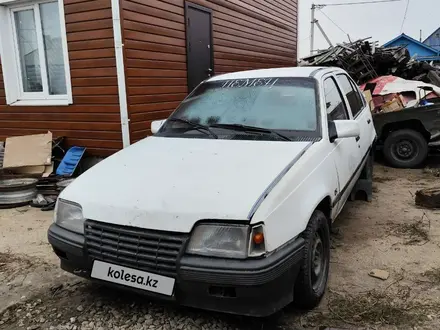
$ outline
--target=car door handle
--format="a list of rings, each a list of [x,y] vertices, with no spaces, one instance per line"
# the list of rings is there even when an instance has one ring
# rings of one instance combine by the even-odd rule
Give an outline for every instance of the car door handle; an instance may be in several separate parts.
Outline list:
[[[356,137],[356,141],[357,143],[360,139],[360,136]]]
[[[367,122],[367,124],[370,124],[371,123],[371,119],[368,119]]]

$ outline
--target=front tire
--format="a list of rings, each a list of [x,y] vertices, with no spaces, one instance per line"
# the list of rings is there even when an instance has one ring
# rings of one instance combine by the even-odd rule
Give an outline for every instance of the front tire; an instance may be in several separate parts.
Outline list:
[[[395,131],[390,134],[385,141],[384,146],[384,157],[391,166],[398,168],[417,168],[425,161],[428,155],[428,143],[421,133],[418,132],[411,129],[403,129],[401,130]]]
[[[305,241],[305,246],[304,253],[299,274],[296,281],[294,291],[294,302],[297,307],[304,309],[313,309],[319,304],[325,292],[328,279],[330,259],[330,234],[328,220],[324,214],[320,210],[315,210],[306,229],[302,235]]]

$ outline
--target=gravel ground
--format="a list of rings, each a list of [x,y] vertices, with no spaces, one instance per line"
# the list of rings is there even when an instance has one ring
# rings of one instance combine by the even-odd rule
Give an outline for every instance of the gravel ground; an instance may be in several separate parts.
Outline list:
[[[142,296],[112,289],[87,281],[61,271],[58,266],[58,261],[47,242],[46,231],[51,222],[52,214],[29,208],[0,210],[0,330],[68,329],[72,330],[139,329],[163,330],[186,329],[203,330],[207,329],[271,330],[324,329],[328,327],[350,329],[440,329],[440,212],[417,209],[414,205],[413,195],[417,189],[434,186],[440,180],[430,170],[391,170],[379,165],[375,169],[375,195],[372,203],[360,202],[349,203],[335,225],[340,234],[334,235],[329,288],[321,305],[315,310],[308,313],[299,312],[290,306],[270,319],[257,319],[220,314],[154,302]],[[372,268],[386,269],[390,274],[390,279],[383,281],[367,276]]]
[[[274,329],[280,329],[277,323],[252,319],[230,316],[167,305],[149,301],[143,297],[113,290],[73,278],[66,278],[62,277],[56,284],[43,289],[39,293],[29,298],[25,296],[21,301],[6,309],[0,316],[0,329],[59,329],[80,330],[128,329],[139,330],[143,329],[160,330],[186,329],[191,330]]]

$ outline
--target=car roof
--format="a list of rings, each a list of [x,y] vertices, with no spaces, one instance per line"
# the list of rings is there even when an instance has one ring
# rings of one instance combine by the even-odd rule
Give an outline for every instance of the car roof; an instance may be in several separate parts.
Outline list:
[[[237,72],[224,74],[212,77],[206,81],[215,81],[237,79],[251,79],[260,78],[283,77],[313,77],[315,73],[320,72],[318,73],[322,74],[336,70],[340,70],[339,68],[325,67],[285,67],[287,68],[282,68],[264,69],[244,71]]]

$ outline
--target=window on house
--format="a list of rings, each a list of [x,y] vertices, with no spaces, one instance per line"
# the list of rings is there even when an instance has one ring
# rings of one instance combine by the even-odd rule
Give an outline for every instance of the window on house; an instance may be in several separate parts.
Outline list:
[[[20,5],[14,5],[15,1],[6,6],[0,6],[0,48],[6,95],[8,104],[17,105],[58,105],[71,103],[71,94],[70,79],[67,56],[67,43],[63,16],[59,14],[64,12],[61,7],[63,1],[52,1],[25,3],[20,2]]]

